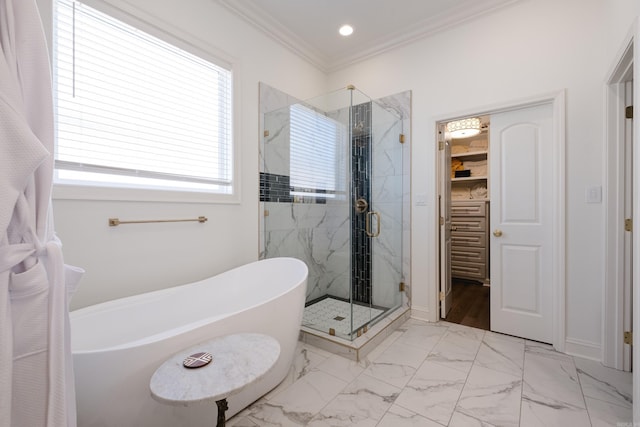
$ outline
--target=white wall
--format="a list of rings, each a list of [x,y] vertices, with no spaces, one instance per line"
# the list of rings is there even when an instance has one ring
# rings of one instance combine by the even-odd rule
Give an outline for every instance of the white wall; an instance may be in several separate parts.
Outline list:
[[[606,48],[607,62],[613,70],[613,62],[621,56],[623,47],[623,41],[629,35],[631,27],[634,23],[640,14],[640,2],[636,0],[610,0],[606,2],[606,12],[603,17],[607,25],[607,31],[605,39],[607,44]]]
[[[330,76],[329,87],[337,87],[353,81],[363,91],[373,97],[406,89],[413,90],[413,159],[412,198],[426,194],[429,206],[413,206],[412,231],[413,312],[432,320],[436,319],[436,263],[437,234],[435,122],[464,113],[470,114],[498,104],[514,103],[520,99],[565,89],[567,94],[566,211],[567,251],[566,279],[567,289],[566,320],[567,349],[598,357],[601,338],[601,300],[604,268],[603,235],[603,204],[585,204],[585,187],[602,185],[604,164],[603,121],[604,116],[603,83],[614,55],[610,50],[620,43],[638,9],[637,2],[628,1],[570,0],[524,0],[497,12],[334,73]]]
[[[232,59],[238,69],[239,91],[233,100],[240,103],[241,132],[236,137],[240,159],[240,204],[206,204],[55,199],[53,203],[57,232],[63,243],[65,262],[85,268],[86,273],[72,301],[72,309],[111,299],[185,283],[221,272],[258,258],[258,82],[263,81],[286,92],[308,99],[324,92],[326,75],[249,26],[212,0],[107,0],[110,4],[168,31],[210,46],[212,51],[219,50]],[[208,223],[130,225],[107,227],[108,217],[126,219],[186,218],[208,216]],[[50,15],[50,0],[38,0],[44,18]]]

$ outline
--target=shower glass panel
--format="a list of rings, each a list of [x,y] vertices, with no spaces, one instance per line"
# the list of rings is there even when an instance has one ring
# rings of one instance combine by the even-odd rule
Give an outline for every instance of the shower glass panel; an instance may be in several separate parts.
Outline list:
[[[399,141],[403,121],[392,111],[386,109],[356,89],[348,88],[265,113],[263,119],[265,133],[262,147],[261,196],[265,212],[262,226],[264,233],[263,257],[291,256],[303,260],[309,268],[307,295],[303,326],[343,338],[353,339],[402,303],[399,285],[402,279],[402,228],[403,212],[402,145]]]

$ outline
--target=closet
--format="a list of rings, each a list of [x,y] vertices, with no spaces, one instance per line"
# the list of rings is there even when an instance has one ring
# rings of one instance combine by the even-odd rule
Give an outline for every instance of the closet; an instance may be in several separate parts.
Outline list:
[[[490,272],[489,229],[490,225],[489,164],[489,116],[481,116],[445,123],[448,146],[448,158],[444,162],[450,166],[444,173],[450,173],[450,183],[448,196],[450,219],[450,260],[448,266],[452,286],[451,299],[451,309],[444,319],[454,322],[489,330],[489,292]]]
[[[489,209],[488,178],[489,128],[488,117],[481,117],[479,134],[468,136],[464,134],[459,137],[450,139],[451,165],[451,278],[475,280],[485,284],[489,284],[489,238],[488,234],[489,220]]]

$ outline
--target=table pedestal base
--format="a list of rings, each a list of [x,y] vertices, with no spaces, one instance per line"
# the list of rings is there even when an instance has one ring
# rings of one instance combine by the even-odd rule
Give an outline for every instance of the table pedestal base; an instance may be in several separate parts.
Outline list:
[[[218,410],[217,422],[216,427],[224,427],[226,422],[225,412],[227,411],[228,407],[227,400],[225,399],[227,398],[216,401],[216,403]]]

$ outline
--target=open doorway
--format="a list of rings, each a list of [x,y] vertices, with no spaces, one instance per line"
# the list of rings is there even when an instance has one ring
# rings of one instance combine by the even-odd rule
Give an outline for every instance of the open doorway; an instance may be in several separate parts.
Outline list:
[[[438,121],[439,235],[439,287],[440,318],[451,321],[472,322],[471,326],[551,344],[559,351],[564,351],[565,336],[564,321],[565,284],[564,279],[565,258],[564,167],[565,144],[564,135],[564,91],[472,115],[467,114]],[[471,304],[467,307],[457,307],[456,297],[465,291],[477,291],[486,288],[486,296],[464,296]],[[476,134],[456,136],[455,132],[459,124],[471,122],[480,122]],[[489,326],[477,323],[485,314],[480,314],[483,298],[489,299]]]
[[[450,288],[445,290],[445,299],[442,306],[441,317],[447,321],[486,330],[490,329],[490,286],[489,216],[490,206],[489,183],[489,116],[476,116],[440,123],[439,127],[443,139],[442,168],[442,197],[446,204],[442,210],[447,225],[444,230],[447,234],[441,267],[450,282]]]

